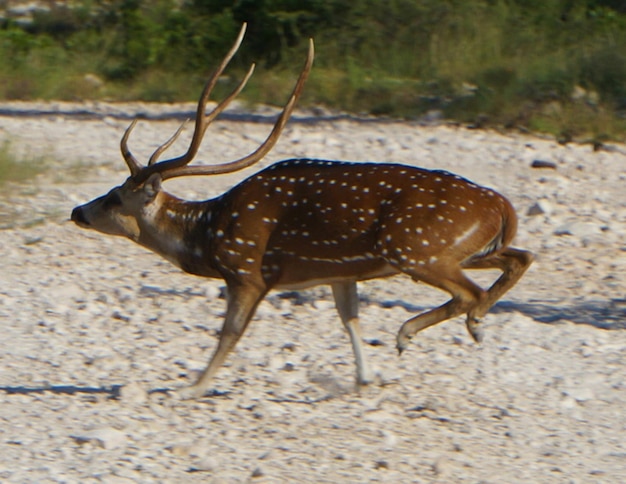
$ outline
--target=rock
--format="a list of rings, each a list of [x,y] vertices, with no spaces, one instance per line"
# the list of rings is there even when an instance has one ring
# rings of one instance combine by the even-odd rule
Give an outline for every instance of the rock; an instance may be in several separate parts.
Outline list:
[[[103,448],[108,450],[120,447],[126,444],[127,436],[124,432],[111,427],[102,428],[71,436],[77,443],[93,443]]]
[[[601,233],[601,229],[596,224],[589,222],[584,222],[576,220],[574,221],[566,222],[554,230],[554,234],[561,236],[566,235],[570,235],[578,237],[581,237],[599,234]]]
[[[527,211],[527,215],[532,216],[545,214],[547,215],[553,212],[553,208],[551,204],[548,200],[539,200],[532,205]]]
[[[95,89],[99,89],[100,88],[104,85],[104,81],[98,76],[95,74],[91,73],[87,73],[83,78],[84,82],[90,86]]]
[[[557,164],[553,162],[545,160],[536,159],[532,161],[531,166],[533,168],[540,168],[555,169],[557,168]]]
[[[218,461],[214,458],[209,456],[205,456],[196,460],[190,468],[188,472],[218,472],[220,466]]]
[[[569,389],[566,393],[578,403],[587,401],[595,398],[594,392],[590,388],[584,387],[574,387],[576,388]]]
[[[123,386],[120,390],[120,396],[121,400],[125,403],[136,404],[142,404],[148,401],[148,392],[142,387],[136,383],[130,383]]]

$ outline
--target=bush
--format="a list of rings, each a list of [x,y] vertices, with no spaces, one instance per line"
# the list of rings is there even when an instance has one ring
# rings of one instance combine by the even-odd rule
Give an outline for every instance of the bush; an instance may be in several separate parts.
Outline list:
[[[457,120],[489,122],[509,126],[539,126],[554,132],[567,128],[567,119],[549,114],[557,102],[565,112],[583,109],[571,95],[581,88],[592,94],[587,99],[590,111],[583,114],[593,132],[593,115],[603,110],[601,126],[609,127],[609,118],[619,125],[620,110],[626,109],[626,8],[620,0],[357,0],[346,2],[338,0],[153,0],[81,0],[72,9],[60,7],[36,14],[34,23],[26,29],[6,21],[0,29],[0,96],[6,98],[112,96],[120,98],[168,101],[195,99],[207,74],[232,43],[243,21],[249,21],[247,40],[228,71],[235,78],[254,60],[260,66],[247,92],[248,99],[282,103],[302,59],[307,37],[316,37],[317,59],[303,100],[351,111],[414,118],[434,108]],[[81,79],[91,73],[106,81],[102,89],[90,90]]]

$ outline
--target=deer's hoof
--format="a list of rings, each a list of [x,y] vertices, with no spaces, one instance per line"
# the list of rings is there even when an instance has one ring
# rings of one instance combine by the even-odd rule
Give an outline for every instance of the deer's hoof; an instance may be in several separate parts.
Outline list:
[[[195,385],[190,386],[182,387],[172,390],[171,392],[177,399],[185,401],[191,400],[195,400],[203,397],[207,393],[206,390]]]
[[[362,371],[362,373],[357,375],[356,380],[356,384],[357,388],[364,387],[376,383],[379,379],[379,375],[373,372],[369,369]]]
[[[409,344],[411,339],[411,335],[402,334],[402,331],[400,331],[397,336],[397,342],[396,347],[398,351],[398,355],[400,356],[405,351]]]
[[[480,324],[480,320],[475,318],[468,318],[466,324],[469,333],[473,339],[477,343],[482,343],[484,336],[484,332]]]

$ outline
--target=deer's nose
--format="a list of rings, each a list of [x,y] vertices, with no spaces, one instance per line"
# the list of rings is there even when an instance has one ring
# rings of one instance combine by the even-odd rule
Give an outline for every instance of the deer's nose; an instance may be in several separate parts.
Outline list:
[[[85,217],[84,212],[81,207],[77,207],[72,210],[71,216],[71,220],[73,221],[77,224],[83,226],[87,226],[90,224],[89,223]]]

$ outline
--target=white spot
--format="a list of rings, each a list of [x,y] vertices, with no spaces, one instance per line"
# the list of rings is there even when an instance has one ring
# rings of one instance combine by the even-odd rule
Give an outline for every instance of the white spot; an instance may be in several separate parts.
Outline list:
[[[475,233],[476,233],[479,228],[480,223],[479,222],[475,222],[471,227],[461,234],[454,239],[454,244],[455,246],[460,244],[467,240],[469,238]]]

